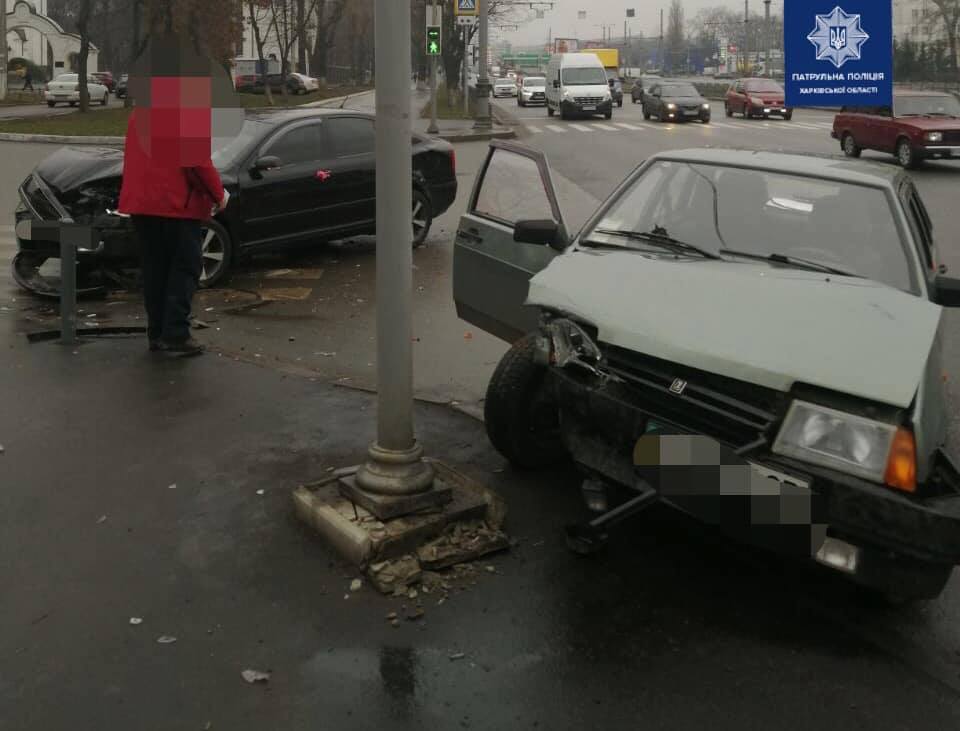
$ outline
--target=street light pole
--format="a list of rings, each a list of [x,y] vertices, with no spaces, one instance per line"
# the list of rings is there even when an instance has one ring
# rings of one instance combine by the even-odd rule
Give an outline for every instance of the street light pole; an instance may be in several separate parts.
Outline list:
[[[489,0],[478,0],[479,20],[479,73],[477,87],[476,120],[473,128],[480,130],[488,130],[492,128],[491,110],[489,97],[490,87],[487,66],[488,58]]]
[[[411,71],[411,0],[376,0],[375,11],[376,103],[376,287],[378,404],[376,441],[369,449],[369,460],[356,473],[356,486],[372,494],[392,498],[403,498],[428,492],[433,485],[434,469],[422,459],[422,449],[415,439],[413,424],[412,322],[412,138],[410,81]]]
[[[5,100],[7,95],[7,65],[8,61],[7,54],[7,46],[6,39],[7,35],[6,16],[7,13],[6,0],[0,0],[0,39],[4,39],[0,46],[0,100]]]
[[[439,131],[437,120],[437,95],[438,91],[437,70],[437,56],[431,54],[429,60],[430,75],[431,109],[431,119],[427,130],[428,134],[437,134]],[[437,18],[437,8],[435,0],[430,7],[430,25],[436,24]]]

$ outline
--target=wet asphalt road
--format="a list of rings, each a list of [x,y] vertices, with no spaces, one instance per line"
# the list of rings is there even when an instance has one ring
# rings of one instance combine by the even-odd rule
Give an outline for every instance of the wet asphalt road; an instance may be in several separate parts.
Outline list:
[[[960,581],[955,577],[939,600],[902,609],[883,608],[823,572],[788,566],[717,539],[674,515],[653,515],[617,536],[608,554],[593,562],[569,556],[557,536],[562,525],[582,514],[573,475],[489,474],[500,466],[478,427],[451,441],[439,416],[422,416],[426,435],[487,476],[511,503],[510,532],[524,540],[518,550],[496,562],[501,573],[457,601],[456,610],[431,616],[427,629],[398,640],[377,622],[386,611],[377,597],[366,597],[357,616],[348,617],[334,604],[318,613],[327,629],[349,641],[319,641],[311,658],[301,657],[300,688],[277,690],[278,700],[244,704],[255,717],[284,705],[291,728],[314,728],[314,718],[325,718],[330,728],[361,728],[390,721],[391,727],[690,728],[956,728],[960,719]],[[213,294],[196,313],[212,326],[200,334],[230,356],[364,388],[373,384],[372,241],[358,240],[318,251],[267,258],[241,270],[229,285],[242,294]],[[520,110],[541,132],[522,131],[522,140],[545,151],[570,194],[575,180],[592,199],[604,197],[637,162],[658,149],[702,144],[753,145],[831,153],[836,143],[814,129],[828,117],[812,113],[797,116],[805,124],[788,137],[776,121],[748,132],[739,127],[657,129],[626,106],[612,121],[634,126],[587,132],[546,130],[543,110]],[[450,245],[458,208],[439,221],[427,247],[415,253],[417,393],[432,399],[476,404],[503,346],[457,320],[450,306]],[[957,231],[951,209],[960,190],[960,163],[940,163],[916,173],[947,262],[960,271]],[[8,273],[10,231],[0,228],[0,306],[0,331],[6,336],[44,321],[43,307],[13,290]],[[13,207],[16,184],[50,147],[2,144],[5,166],[0,176],[0,206]],[[257,399],[263,420],[276,419],[276,434],[268,440],[267,453],[279,453],[291,427],[266,406],[306,397],[290,385]],[[462,203],[485,149],[481,143],[458,147]],[[128,321],[138,313],[135,303],[122,301],[83,305],[103,322]],[[223,311],[266,290],[287,290],[283,298],[233,315]],[[287,545],[276,533],[283,559],[314,548],[305,538]],[[451,663],[446,654],[468,645],[472,652],[468,664]],[[243,484],[244,460],[226,470]],[[293,652],[295,638],[266,635]],[[240,383],[226,390],[237,399],[251,384]],[[290,464],[280,459],[267,466],[287,475]],[[289,611],[297,621],[307,622],[300,605]],[[317,567],[327,584],[338,571]],[[949,351],[957,364],[957,339],[954,335]],[[299,599],[321,605],[314,591]]]

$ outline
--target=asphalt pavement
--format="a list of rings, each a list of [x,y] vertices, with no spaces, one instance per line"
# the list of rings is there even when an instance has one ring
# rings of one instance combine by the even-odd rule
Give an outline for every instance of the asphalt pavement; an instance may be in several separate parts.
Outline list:
[[[76,349],[26,342],[22,332],[54,325],[50,304],[17,292],[8,276],[14,241],[9,224],[0,233],[0,581],[9,591],[0,608],[0,729],[219,729],[510,728],[953,729],[960,721],[960,580],[954,577],[939,600],[900,608],[883,606],[824,570],[787,564],[725,540],[667,511],[653,511],[619,531],[605,555],[585,560],[571,555],[563,545],[561,527],[584,516],[575,474],[513,472],[488,445],[481,423],[447,406],[423,402],[417,409],[418,431],[427,449],[497,490],[510,506],[506,529],[519,544],[461,583],[448,602],[426,601],[426,617],[394,629],[383,618],[403,602],[346,589],[355,574],[291,517],[289,489],[334,467],[357,462],[373,433],[374,340],[374,240],[363,239],[257,259],[197,304],[213,352],[194,361],[156,362],[137,339],[98,340]],[[522,119],[521,141],[545,152],[559,179],[565,203],[588,208],[655,150],[710,144],[833,153],[824,113],[800,112],[791,123],[717,119],[711,126],[644,123],[636,106],[616,110],[612,122],[547,120],[545,111],[501,104]],[[457,320],[450,301],[452,235],[487,145],[471,142],[457,147],[461,196],[414,257],[416,387],[421,398],[477,409],[487,379],[505,346]],[[934,163],[915,173],[947,262],[960,267],[954,216],[960,163]],[[0,210],[13,210],[17,184],[53,146],[0,143]],[[81,303],[86,322],[136,324],[140,308],[134,296]],[[244,668],[273,671],[268,685],[247,685],[239,676]],[[957,361],[956,318],[951,318],[949,354]]]

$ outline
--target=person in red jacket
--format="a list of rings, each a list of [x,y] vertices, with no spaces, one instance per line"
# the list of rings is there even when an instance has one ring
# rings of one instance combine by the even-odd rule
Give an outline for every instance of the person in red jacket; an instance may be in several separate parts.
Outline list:
[[[202,223],[227,206],[229,197],[211,160],[211,77],[203,74],[203,64],[191,76],[184,73],[185,63],[176,64],[170,76],[158,68],[171,55],[168,47],[165,53],[161,51],[150,71],[131,78],[130,91],[137,105],[129,119],[125,143],[119,211],[130,215],[143,250],[143,279],[148,338],[151,350],[180,355],[200,354],[202,347],[190,334],[190,317],[193,296],[198,286],[202,268]]]

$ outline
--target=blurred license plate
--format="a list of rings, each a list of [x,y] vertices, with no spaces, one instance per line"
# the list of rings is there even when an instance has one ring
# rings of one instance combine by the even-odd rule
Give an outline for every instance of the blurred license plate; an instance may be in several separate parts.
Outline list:
[[[583,111],[594,111],[596,110],[596,106],[594,105],[586,105],[582,107]]]
[[[699,110],[687,110],[684,112],[686,116],[697,116],[699,112],[697,111]]]

